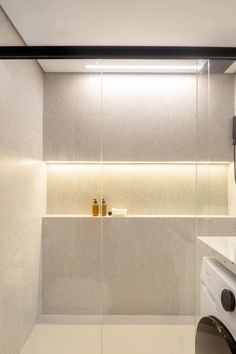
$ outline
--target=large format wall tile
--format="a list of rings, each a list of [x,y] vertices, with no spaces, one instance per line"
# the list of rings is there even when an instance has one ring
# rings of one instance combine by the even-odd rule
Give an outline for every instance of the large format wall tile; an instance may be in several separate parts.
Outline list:
[[[196,219],[192,217],[162,217],[114,218],[44,217],[43,222],[43,314],[97,314],[101,313],[115,315],[193,315],[195,310],[194,306],[195,298],[195,281],[196,229],[197,235],[214,236],[235,235],[235,221],[233,217],[201,217]],[[198,263],[196,267],[200,268],[202,255],[198,249]]]
[[[45,74],[44,93],[44,160],[68,160],[99,161],[101,158],[101,75],[67,74],[61,74]]]
[[[196,76],[192,75],[103,75],[102,128],[102,147],[104,160],[147,161],[167,161],[171,160],[184,161],[192,161],[195,157],[196,141],[195,137],[196,127]]]
[[[102,277],[101,268],[101,223],[99,218],[54,218],[43,218],[42,276],[43,283],[42,300],[42,313],[67,314],[99,314],[101,311],[101,281]]]
[[[118,75],[103,74],[103,76],[91,74],[46,74],[45,87],[44,130],[44,160],[101,160],[101,147],[104,160],[137,160],[141,161],[176,160],[194,160],[195,156],[196,106],[196,77],[192,75]]]
[[[194,274],[195,264],[195,218],[189,218],[105,218],[102,222],[102,237],[101,235],[100,222],[99,218],[53,217],[46,217],[43,221],[43,313],[72,314],[97,314],[102,310],[103,314],[128,315],[189,315],[194,313],[194,290],[195,278]]]
[[[236,220],[235,216],[230,216],[222,217],[219,216],[215,217],[205,217],[197,218],[197,225],[196,232],[197,236],[235,236],[236,234]]]
[[[217,161],[232,161],[232,117],[234,114],[234,107],[235,103],[234,98],[234,75],[230,74],[216,74],[209,69],[209,71],[198,75],[197,94],[197,143],[196,158],[200,161],[204,160]]]
[[[41,161],[42,157],[42,132],[43,110],[43,73],[36,61],[17,61],[0,61],[0,177],[0,265],[0,352],[6,354],[18,354],[31,331],[40,311],[40,277],[41,255],[41,217],[45,210],[45,168]],[[0,8],[0,45],[25,45],[19,36]]]
[[[98,160],[102,158],[106,161],[189,161],[200,160],[231,161],[231,119],[234,112],[234,75],[229,75],[211,73],[209,78],[207,74],[197,75],[185,75],[105,74],[101,75],[97,74],[46,74],[45,87],[44,128],[44,160]]]
[[[232,148],[232,117],[234,114],[234,75],[214,74],[210,74],[209,91],[209,105],[208,128],[208,138],[207,142],[208,144],[205,149],[208,151],[208,156],[210,160],[215,161],[232,161],[233,157]]]
[[[195,225],[194,218],[124,218],[122,219],[108,219],[104,221],[103,229],[104,235],[103,243],[104,253],[104,278],[111,292],[107,296],[109,303],[105,301],[104,312],[108,314],[124,314],[135,315],[139,314],[150,315],[192,315],[194,311],[195,249]]]

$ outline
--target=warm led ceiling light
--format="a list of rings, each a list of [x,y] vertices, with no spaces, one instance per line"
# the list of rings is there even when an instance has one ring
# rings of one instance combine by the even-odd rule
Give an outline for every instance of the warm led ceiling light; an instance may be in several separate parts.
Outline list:
[[[96,70],[112,70],[110,71],[117,70],[129,70],[133,71],[135,70],[140,71],[145,70],[146,71],[152,70],[160,72],[181,72],[185,71],[198,72],[203,68],[203,65],[131,65],[123,64],[125,65],[95,64],[87,64],[86,66],[85,64],[85,69]]]
[[[140,165],[192,165],[228,165],[231,163],[228,161],[45,161],[46,164],[69,164],[90,165]]]

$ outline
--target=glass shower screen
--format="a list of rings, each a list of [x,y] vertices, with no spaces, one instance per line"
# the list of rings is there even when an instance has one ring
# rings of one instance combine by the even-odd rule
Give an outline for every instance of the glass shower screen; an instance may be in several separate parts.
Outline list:
[[[103,296],[103,353],[158,353],[171,354],[176,353],[187,354],[194,353],[195,294],[196,192],[196,157],[197,91],[198,74],[206,63],[201,61],[169,60],[102,60],[98,66],[90,67],[90,71],[102,70],[102,195],[112,216],[102,217],[103,257],[103,281],[105,285]]]
[[[210,257],[206,249],[212,236],[232,236],[235,232],[233,171],[231,141],[231,118],[234,113],[234,73],[228,71],[232,63],[208,60],[106,60],[49,59],[45,60],[0,60],[0,104],[1,158],[0,189],[1,225],[0,248],[1,269],[0,320],[1,329],[0,344],[4,354],[194,354],[195,326],[201,316],[200,283],[203,257]]]

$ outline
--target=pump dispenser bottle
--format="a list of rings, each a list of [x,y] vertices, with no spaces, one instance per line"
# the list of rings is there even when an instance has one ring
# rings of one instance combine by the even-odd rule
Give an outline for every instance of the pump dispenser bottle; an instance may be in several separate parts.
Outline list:
[[[95,197],[92,207],[92,215],[94,216],[98,216],[99,214],[99,207],[97,201],[97,200]]]
[[[107,214],[107,207],[104,197],[102,200],[102,206],[101,207],[102,211],[101,209],[102,215],[102,216],[106,216]]]

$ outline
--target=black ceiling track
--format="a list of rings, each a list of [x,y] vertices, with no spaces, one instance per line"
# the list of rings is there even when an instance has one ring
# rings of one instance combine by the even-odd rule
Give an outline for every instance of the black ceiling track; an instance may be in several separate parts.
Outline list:
[[[0,46],[0,59],[223,59],[236,60],[236,47],[195,47],[147,46]]]

